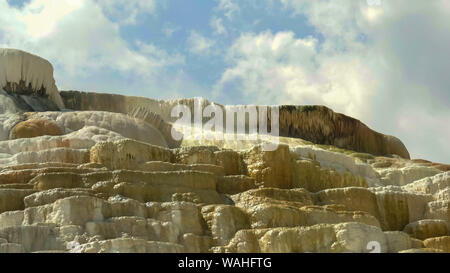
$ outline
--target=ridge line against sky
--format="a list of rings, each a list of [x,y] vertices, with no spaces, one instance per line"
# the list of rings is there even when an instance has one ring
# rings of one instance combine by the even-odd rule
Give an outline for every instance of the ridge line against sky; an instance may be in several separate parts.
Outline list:
[[[403,141],[413,157],[450,164],[450,81],[449,72],[450,24],[450,1],[392,0],[369,1],[365,0],[326,0],[318,1],[296,0],[214,0],[208,1],[182,0],[148,1],[130,0],[0,0],[0,46],[22,49],[46,58],[54,65],[57,84],[60,90],[70,89],[124,94],[162,99],[201,96],[223,104],[320,104],[361,120],[374,130],[399,137]]]

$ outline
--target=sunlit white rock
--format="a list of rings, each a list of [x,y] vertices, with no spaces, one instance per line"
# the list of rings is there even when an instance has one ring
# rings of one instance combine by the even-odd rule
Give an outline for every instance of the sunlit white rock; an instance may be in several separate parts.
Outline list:
[[[53,68],[49,61],[42,58],[20,50],[12,49],[0,49],[0,87],[4,89],[8,83],[14,83],[18,85],[22,80],[27,87],[31,84],[32,89],[36,92],[44,88],[49,99],[55,103],[60,108],[64,108],[64,104],[60,96],[53,77]],[[15,85],[12,86],[14,92]]]

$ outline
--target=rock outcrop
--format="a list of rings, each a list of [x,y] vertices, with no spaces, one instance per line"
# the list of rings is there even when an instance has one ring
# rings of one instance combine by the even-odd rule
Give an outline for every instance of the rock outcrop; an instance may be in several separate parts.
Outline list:
[[[53,67],[47,60],[32,54],[20,50],[12,49],[0,49],[0,88],[8,93],[16,96],[20,96],[19,100],[32,107],[33,104],[27,96],[34,96],[47,98],[61,109],[64,108],[64,104],[56,86],[53,76]]]
[[[41,136],[48,135],[52,136],[63,135],[63,132],[59,126],[54,122],[50,120],[42,119],[30,119],[25,121],[20,122],[14,126],[10,132],[10,139],[31,138]]]
[[[19,51],[0,50],[0,67],[5,74],[0,101],[0,253],[25,252],[66,252],[89,253],[110,252],[327,252],[333,253],[354,252],[450,252],[450,171],[443,165],[421,160],[410,160],[406,148],[397,139],[374,132],[358,121],[336,113],[325,107],[303,107],[285,106],[280,108],[280,145],[269,151],[263,149],[263,143],[246,139],[238,143],[234,140],[211,141],[204,139],[175,141],[172,137],[171,107],[182,101],[193,108],[195,100],[160,101],[115,95],[75,92],[62,92],[63,105],[58,102],[59,93],[50,77],[51,65],[37,57],[31,57]],[[29,98],[40,99],[42,108],[30,107]],[[20,67],[29,74],[8,76]],[[42,74],[32,72],[42,67]]]
[[[325,144],[359,152],[369,153],[375,155],[389,155],[394,154],[409,159],[410,155],[403,143],[397,138],[375,132],[358,120],[335,112],[324,106],[298,106],[282,105],[279,109],[279,130],[280,136],[292,138],[300,138],[318,144]],[[83,111],[90,110],[107,111],[131,114],[135,116],[151,112],[155,113],[168,123],[175,122],[175,118],[171,116],[171,111],[176,104],[186,105],[194,113],[199,106],[202,114],[205,106],[210,105],[209,101],[203,99],[157,100],[147,98],[131,97],[114,94],[102,94],[73,91],[62,91],[61,95],[68,108]],[[225,107],[217,103],[213,103],[225,111]]]

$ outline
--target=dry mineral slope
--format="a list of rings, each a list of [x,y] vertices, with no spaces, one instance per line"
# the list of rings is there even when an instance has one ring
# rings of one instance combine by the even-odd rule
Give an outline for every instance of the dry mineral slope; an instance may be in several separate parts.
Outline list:
[[[373,131],[357,120],[335,113],[325,107],[300,107],[284,106],[280,111],[281,143],[275,151],[264,151],[256,141],[210,141],[205,139],[174,141],[171,137],[170,107],[181,101],[160,101],[114,95],[72,92],[57,92],[43,83],[52,83],[52,70],[47,66],[47,75],[28,77],[31,73],[4,77],[0,92],[0,252],[371,252],[450,252],[450,172],[447,165],[420,160],[410,160],[407,150],[399,140]],[[48,65],[38,57],[17,50],[0,50],[0,67],[5,71],[17,71],[34,63]],[[3,62],[20,55],[23,61]],[[191,105],[195,102],[188,98],[184,103]]]

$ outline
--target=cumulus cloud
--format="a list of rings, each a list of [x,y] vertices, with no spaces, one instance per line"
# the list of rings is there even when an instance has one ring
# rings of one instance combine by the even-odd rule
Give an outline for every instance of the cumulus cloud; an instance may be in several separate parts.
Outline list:
[[[111,21],[104,13],[104,7],[96,1],[88,0],[61,0],[57,1],[47,0],[32,0],[20,8],[11,7],[6,0],[0,0],[0,47],[10,47],[25,50],[49,59],[55,67],[55,77],[60,88],[98,87],[97,79],[89,83],[85,80],[93,75],[97,75],[100,82],[107,71],[118,73],[131,85],[140,82],[135,86],[149,86],[154,87],[156,80],[168,77],[165,73],[166,69],[172,66],[184,64],[184,57],[178,54],[170,54],[152,44],[136,41],[128,42],[121,38],[119,23]],[[171,90],[167,85],[170,81],[160,84],[160,88]],[[103,90],[109,87],[108,80],[105,80]],[[109,93],[117,89],[110,88]]]
[[[238,4],[233,0],[219,0],[218,9],[218,10],[223,11],[226,17],[230,20],[232,19],[233,14],[240,11],[240,8]]]
[[[215,43],[215,41],[211,39],[205,37],[198,33],[197,31],[193,30],[191,32],[187,42],[188,42],[189,46],[189,51],[194,54],[203,55],[209,55],[212,51],[212,49]]]
[[[302,38],[296,38],[293,32],[279,32],[275,34],[268,31],[260,34],[244,34],[234,44],[228,52],[228,60],[232,67],[226,70],[218,84],[218,89],[230,82],[242,91],[249,101],[262,104],[269,102],[283,104],[318,104],[333,105],[336,110],[348,113],[354,116],[368,116],[365,108],[359,106],[371,97],[370,89],[376,84],[373,77],[359,58],[346,54],[325,58],[319,53],[318,41],[312,37]]]
[[[144,0],[146,1],[138,0],[95,0],[102,8],[105,14],[109,17],[121,24],[136,24],[136,19],[138,15],[143,14],[151,14],[155,12],[156,8],[156,0]]]
[[[213,16],[210,21],[210,25],[214,32],[214,34],[219,35],[226,35],[227,33],[227,31],[223,24],[223,22],[222,18],[214,16]]]
[[[176,32],[180,30],[180,27],[172,25],[173,24],[167,23],[166,23],[163,28],[162,31],[167,38],[173,37],[171,36]]]
[[[450,78],[445,75],[450,69],[450,64],[447,59],[450,37],[444,33],[450,33],[450,19],[448,5],[443,1],[382,1],[380,6],[368,5],[366,1],[324,1],[280,0],[281,4],[295,16],[299,14],[306,17],[309,23],[323,38],[322,43],[310,37],[297,37],[290,31],[251,33],[243,33],[228,50],[227,58],[229,65],[216,86],[216,92],[229,92],[236,89],[251,103],[324,104],[338,111],[360,119],[376,130],[397,136],[403,140],[413,156],[431,159],[436,161],[449,162],[450,149],[448,125],[450,94]]]

